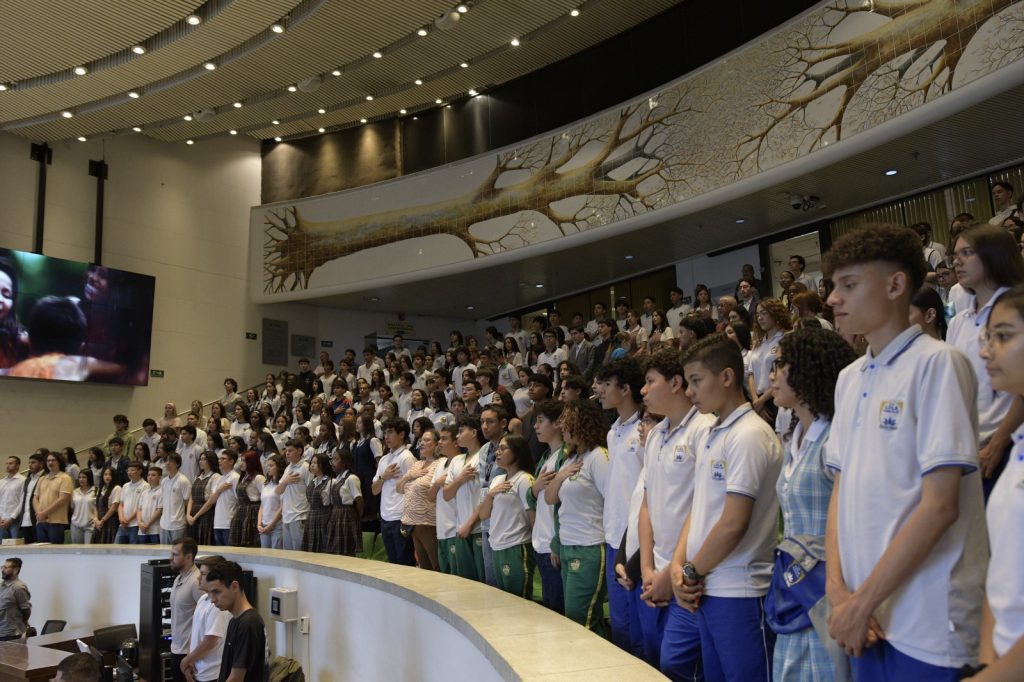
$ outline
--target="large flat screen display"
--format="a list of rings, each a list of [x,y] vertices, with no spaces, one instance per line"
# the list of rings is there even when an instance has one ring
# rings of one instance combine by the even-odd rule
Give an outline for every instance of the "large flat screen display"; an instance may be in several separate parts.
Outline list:
[[[0,376],[47,380],[145,385],[148,379],[155,281],[153,277],[106,267],[0,248]]]

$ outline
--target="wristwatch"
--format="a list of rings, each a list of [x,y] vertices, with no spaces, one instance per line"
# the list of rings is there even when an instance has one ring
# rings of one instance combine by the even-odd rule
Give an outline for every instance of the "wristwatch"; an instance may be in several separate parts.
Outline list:
[[[683,574],[687,581],[698,583],[704,578],[698,572],[695,566],[692,562],[685,562],[682,568]]]

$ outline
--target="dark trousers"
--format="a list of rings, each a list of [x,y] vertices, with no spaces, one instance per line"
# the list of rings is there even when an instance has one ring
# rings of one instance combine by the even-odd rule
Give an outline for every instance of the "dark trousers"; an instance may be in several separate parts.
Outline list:
[[[564,603],[563,588],[560,568],[555,568],[551,563],[551,553],[538,553],[536,557],[536,564],[541,577],[542,587],[542,602],[544,606],[559,613],[564,615]]]
[[[34,526],[20,526],[20,537],[25,539],[25,544],[31,544],[36,542],[36,534]]]
[[[381,520],[381,531],[389,563],[413,566],[415,562],[411,538],[403,536],[401,532],[401,521],[387,521]]]
[[[64,544],[65,532],[67,528],[67,524],[38,523],[36,527],[36,542],[47,542],[53,544]]]
[[[185,677],[181,670],[181,661],[185,658],[185,654],[175,654],[171,653],[171,678],[172,682],[185,682]]]

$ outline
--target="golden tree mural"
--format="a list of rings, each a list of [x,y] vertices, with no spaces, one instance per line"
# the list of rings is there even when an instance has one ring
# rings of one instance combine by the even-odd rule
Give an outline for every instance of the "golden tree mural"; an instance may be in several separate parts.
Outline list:
[[[583,231],[608,222],[653,210],[679,200],[673,195],[678,185],[685,185],[700,164],[688,158],[681,119],[693,111],[687,88],[678,88],[669,96],[626,106],[614,115],[603,117],[519,149],[497,155],[491,173],[463,196],[431,204],[332,221],[315,222],[304,218],[297,206],[265,212],[264,290],[269,293],[308,287],[313,270],[328,262],[375,246],[437,234],[450,235],[464,242],[473,258],[532,244],[536,219],[550,221],[562,235]],[[498,218],[509,218],[499,235],[485,238],[473,232],[474,225]]]
[[[957,68],[969,43],[988,20],[1016,3],[1012,0],[841,0],[825,10],[816,12],[778,37],[775,52],[782,62],[775,78],[767,81],[761,101],[755,106],[759,119],[752,131],[743,136],[737,146],[738,173],[743,175],[760,170],[766,158],[777,162],[781,146],[797,146],[802,154],[844,137],[847,127],[865,128],[891,118],[953,88]]]

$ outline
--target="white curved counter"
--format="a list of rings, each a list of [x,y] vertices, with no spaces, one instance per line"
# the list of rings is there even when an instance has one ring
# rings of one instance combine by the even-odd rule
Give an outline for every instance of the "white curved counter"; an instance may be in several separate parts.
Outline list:
[[[556,680],[586,679],[590,681],[664,679],[657,671],[571,621],[539,605],[476,582],[422,570],[379,562],[313,553],[202,546],[199,555],[221,554],[252,570],[258,579],[258,609],[266,622],[271,652],[299,659],[309,681],[324,682],[335,680]],[[33,626],[53,618],[66,620],[69,628],[132,622],[138,624],[141,562],[170,556],[167,546],[6,546],[2,557],[19,556],[25,561],[21,575],[32,593]],[[299,614],[310,617],[310,634],[299,634],[298,627],[270,620],[268,590],[272,587],[297,587]]]

